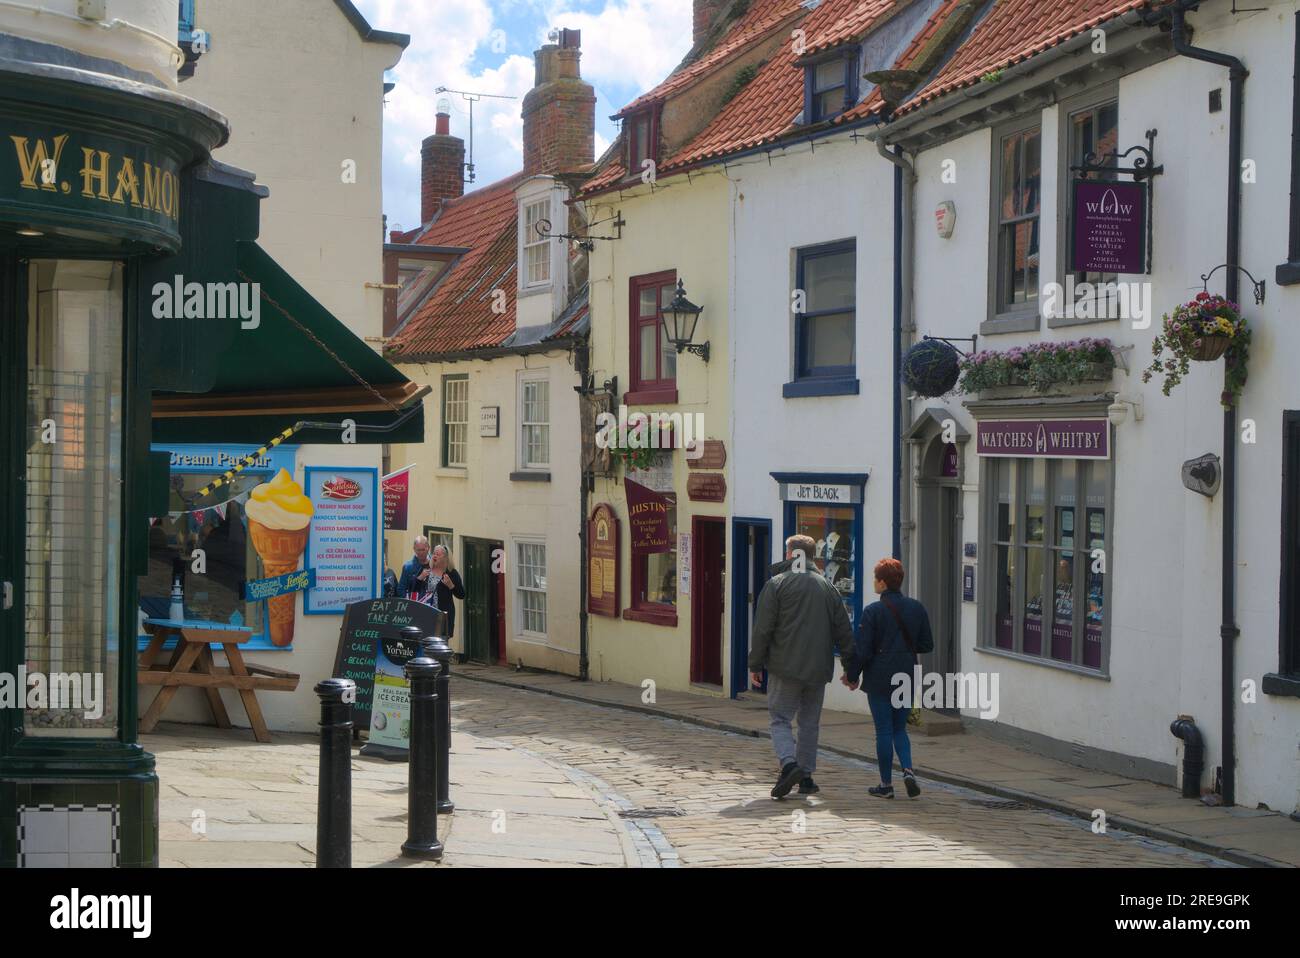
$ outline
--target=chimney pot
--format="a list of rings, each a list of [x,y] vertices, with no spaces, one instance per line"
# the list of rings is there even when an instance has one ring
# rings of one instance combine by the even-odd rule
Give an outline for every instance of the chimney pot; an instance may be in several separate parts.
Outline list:
[[[535,52],[535,86],[524,98],[522,109],[524,125],[524,172],[528,174],[558,174],[589,164],[594,160],[594,113],[596,98],[592,86],[580,79],[580,31],[562,29],[554,32],[559,42],[544,45]]]

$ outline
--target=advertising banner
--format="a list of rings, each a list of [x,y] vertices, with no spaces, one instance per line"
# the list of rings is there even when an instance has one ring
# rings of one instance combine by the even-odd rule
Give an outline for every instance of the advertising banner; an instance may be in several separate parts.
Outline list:
[[[360,750],[362,755],[374,755],[393,760],[405,760],[409,755],[411,710],[409,682],[405,675],[405,664],[419,655],[419,643],[400,638],[381,638],[376,651],[368,744]]]
[[[311,523],[305,565],[316,570],[316,587],[304,594],[304,614],[342,614],[350,603],[378,597],[377,547],[382,529],[379,508],[379,481],[377,469],[363,467],[337,468],[308,466],[304,468],[305,491],[314,506],[314,517]]]
[[[1125,182],[1079,180],[1075,182],[1074,203],[1073,270],[1078,271],[1141,274],[1146,272],[1146,233],[1147,193],[1144,184]]]
[[[413,467],[409,466],[382,478],[381,482],[382,486],[384,509],[384,529],[388,531],[407,531],[410,473]]]
[[[977,423],[977,454],[988,457],[1061,458],[1083,458],[1108,459],[1110,426],[1106,418],[1068,420],[982,420]]]
[[[625,479],[625,487],[629,513],[629,522],[632,553],[636,555],[668,552],[672,549],[671,532],[668,522],[668,513],[672,505],[665,497],[630,479]]]

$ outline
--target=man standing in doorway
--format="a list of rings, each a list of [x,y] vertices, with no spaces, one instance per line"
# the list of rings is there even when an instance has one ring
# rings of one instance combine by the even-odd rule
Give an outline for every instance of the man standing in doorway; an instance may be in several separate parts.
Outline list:
[[[809,536],[795,535],[785,540],[786,560],[772,567],[772,576],[759,595],[748,666],[755,683],[761,683],[763,668],[768,672],[768,703],[772,741],[781,769],[772,797],[780,800],[798,783],[800,794],[813,794],[819,790],[812,777],[815,770],[820,719],[826,686],[834,676],[834,651],[837,647],[842,658],[852,652],[853,631],[841,596],[817,569],[813,559],[817,545]],[[791,724],[798,719],[798,742]]]

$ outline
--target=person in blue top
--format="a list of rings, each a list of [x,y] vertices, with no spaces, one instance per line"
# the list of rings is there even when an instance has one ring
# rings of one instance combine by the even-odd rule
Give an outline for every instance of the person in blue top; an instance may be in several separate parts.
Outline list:
[[[896,705],[892,700],[896,675],[906,675],[907,689],[912,687],[917,654],[932,652],[934,643],[927,613],[921,602],[902,595],[900,588],[905,574],[901,562],[894,558],[884,558],[874,568],[874,589],[881,599],[865,607],[850,659],[844,664],[843,684],[852,689],[861,688],[867,695],[875,727],[877,754],[881,784],[868,790],[872,796],[893,799],[892,774],[893,756],[897,755],[909,798],[920,794],[913,770],[907,723],[912,701]]]

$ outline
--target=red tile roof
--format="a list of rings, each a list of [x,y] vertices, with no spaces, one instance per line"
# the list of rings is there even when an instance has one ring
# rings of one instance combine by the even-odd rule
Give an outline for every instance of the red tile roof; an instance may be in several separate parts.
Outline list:
[[[863,36],[906,5],[898,0],[823,0],[798,26],[806,34],[803,54],[796,56],[793,43],[783,44],[772,57],[760,65],[757,73],[693,140],[657,167],[661,174],[704,160],[772,142],[795,129],[792,124],[804,105],[804,70],[797,62],[814,50],[821,50]],[[588,195],[615,185],[625,177],[625,167],[621,155],[616,155],[608,166],[585,184],[583,192]],[[700,74],[687,71],[676,74],[655,90],[633,102],[618,115],[624,115],[638,106],[661,99],[687,86],[688,82],[676,82],[681,75],[689,79]],[[746,16],[732,29],[752,37]],[[730,32],[718,49],[736,51]]]
[[[1131,11],[1160,5],[1164,0],[999,0],[932,80],[896,111],[901,116],[943,95],[979,82],[988,73],[1009,67]]]
[[[405,358],[497,346],[514,332],[517,255],[517,209],[514,189],[526,177],[522,172],[446,203],[430,225],[415,236],[408,234],[404,241],[428,245],[457,246],[470,248],[449,268],[430,297],[388,343],[388,350],[399,358]],[[505,293],[505,310],[493,309],[497,288]]]
[[[687,87],[696,79],[720,67],[767,37],[772,30],[784,20],[797,18],[804,13],[800,0],[753,0],[745,13],[730,25],[718,43],[693,62],[681,65],[659,85],[626,105],[616,116],[622,117],[646,105],[663,101],[673,94]]]

